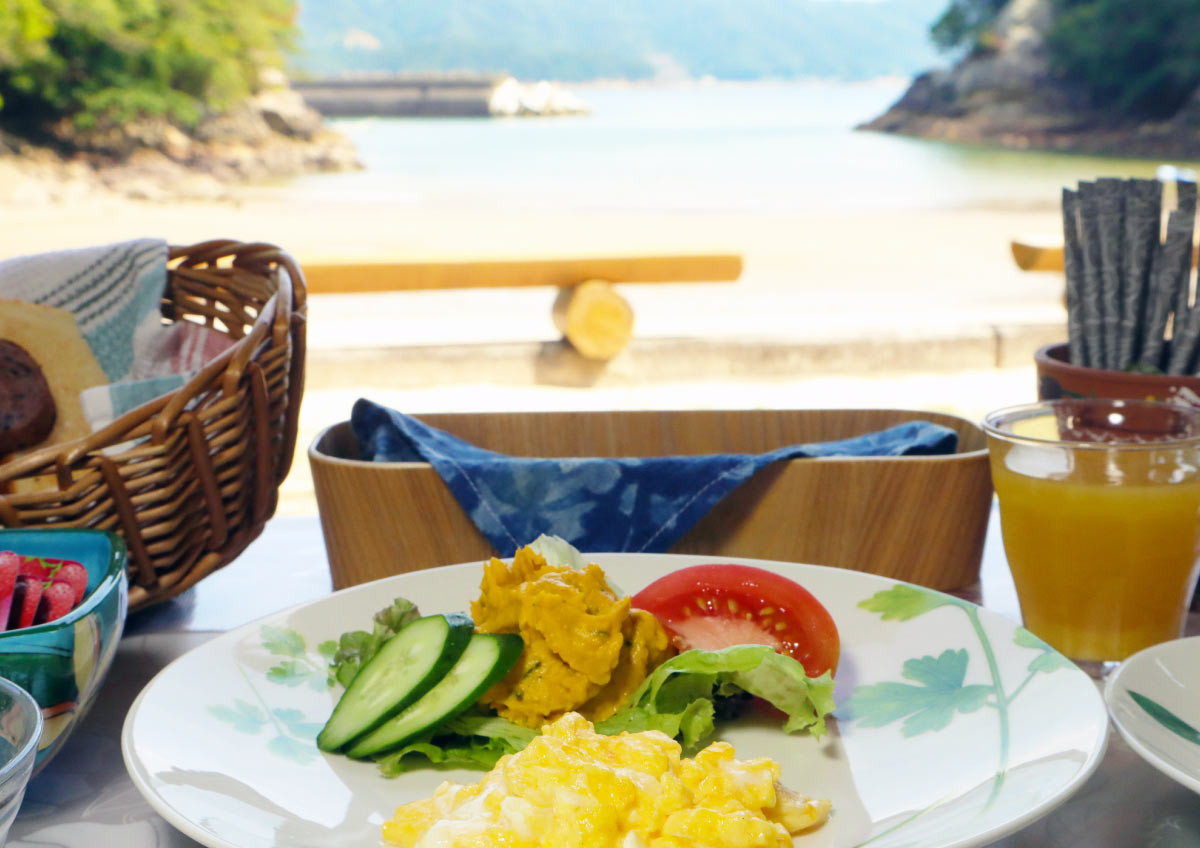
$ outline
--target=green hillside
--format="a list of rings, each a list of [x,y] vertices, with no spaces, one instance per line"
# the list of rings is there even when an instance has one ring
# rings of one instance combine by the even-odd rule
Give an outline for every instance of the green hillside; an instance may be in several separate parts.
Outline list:
[[[728,80],[818,78],[862,79],[895,74],[907,76],[941,63],[929,37],[930,24],[945,10],[947,0],[611,0],[601,3],[565,0],[302,0],[298,20],[301,50],[291,60],[296,71],[317,75],[351,71],[473,70],[507,72],[524,79],[591,80],[601,78],[651,79],[657,76],[711,76]]]

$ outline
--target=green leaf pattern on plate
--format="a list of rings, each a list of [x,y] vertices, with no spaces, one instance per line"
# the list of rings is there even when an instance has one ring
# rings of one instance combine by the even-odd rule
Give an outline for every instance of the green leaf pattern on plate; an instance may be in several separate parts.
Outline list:
[[[300,765],[314,761],[319,756],[314,740],[324,723],[311,720],[301,711],[293,708],[272,708],[251,680],[245,667],[239,663],[238,668],[258,704],[235,698],[232,706],[223,704],[209,705],[208,712],[217,720],[230,724],[236,731],[248,734],[259,734],[265,730],[274,732],[267,742],[267,751]],[[264,625],[260,631],[261,645],[270,655],[283,658],[265,672],[266,681],[288,687],[306,685],[315,690],[326,690],[331,684],[328,668],[308,658],[306,641],[301,633],[291,629]]]
[[[1067,668],[1072,667],[1072,663],[1065,657],[1056,651],[1052,647],[1023,627],[1017,629],[1014,638],[1014,643],[1020,647],[1035,649],[1040,652],[1030,662],[1027,669],[1031,673],[1055,671],[1060,668]]]
[[[271,653],[282,656],[297,657],[303,657],[307,648],[303,636],[294,630],[272,626],[263,626],[260,631],[262,646]]]
[[[1165,728],[1193,744],[1200,745],[1200,731],[1154,700],[1129,688],[1128,694],[1144,711]]]
[[[968,658],[967,651],[961,650],[946,650],[938,657],[927,656],[908,660],[903,664],[902,676],[917,683],[886,682],[859,687],[847,707],[847,715],[839,714],[868,727],[879,727],[903,718],[902,736],[909,737],[925,732],[941,730],[949,724],[956,712],[971,713],[983,707],[994,688],[983,685],[963,686]]]
[[[901,734],[907,738],[944,729],[959,714],[974,713],[985,707],[996,711],[999,737],[999,759],[987,808],[998,796],[1008,768],[1010,736],[1008,707],[1036,675],[1074,666],[1042,640],[1024,628],[1015,629],[1014,644],[1036,651],[1026,668],[1026,677],[1010,692],[1006,692],[993,647],[979,617],[978,607],[955,597],[902,583],[877,593],[857,604],[860,608],[880,614],[883,621],[906,622],[941,607],[956,607],[964,612],[977,638],[991,683],[965,685],[970,653],[966,648],[944,650],[940,655],[906,659],[899,675],[911,683],[892,681],[859,686],[837,712],[839,720],[853,721],[864,727],[880,727],[902,719]]]
[[[207,710],[216,718],[231,725],[235,731],[248,734],[257,734],[269,720],[266,714],[259,708],[241,699],[235,699],[232,707],[224,705],[210,705]]]
[[[906,621],[943,606],[954,605],[967,608],[967,603],[951,596],[918,588],[910,585],[899,584],[889,589],[878,592],[857,605],[869,611],[880,613],[883,620]]]

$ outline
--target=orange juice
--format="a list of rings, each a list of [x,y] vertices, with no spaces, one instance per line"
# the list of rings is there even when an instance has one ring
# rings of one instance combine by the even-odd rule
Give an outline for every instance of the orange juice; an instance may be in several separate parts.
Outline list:
[[[1071,659],[1086,661],[1118,661],[1145,647],[1181,636],[1189,598],[1197,577],[1200,530],[1200,471],[1178,451],[1131,451],[1097,449],[1078,451],[1062,450],[1056,460],[1025,468],[1016,453],[1023,448],[992,444],[992,476],[1000,504],[1003,539],[1026,627]]]

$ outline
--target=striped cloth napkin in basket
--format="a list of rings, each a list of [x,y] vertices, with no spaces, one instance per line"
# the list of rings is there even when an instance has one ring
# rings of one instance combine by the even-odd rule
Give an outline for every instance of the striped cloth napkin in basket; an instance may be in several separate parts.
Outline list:
[[[93,430],[99,429],[129,410],[180,387],[192,374],[234,342],[224,334],[191,322],[164,323],[160,306],[167,279],[168,246],[164,240],[148,238],[113,244],[18,257],[0,262],[0,299],[22,300],[71,311],[83,337],[110,383],[84,390],[80,397],[84,415]]]

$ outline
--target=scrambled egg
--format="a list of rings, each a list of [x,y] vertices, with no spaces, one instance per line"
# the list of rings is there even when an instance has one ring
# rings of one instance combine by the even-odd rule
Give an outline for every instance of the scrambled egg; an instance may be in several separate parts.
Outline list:
[[[672,654],[669,639],[659,621],[647,612],[631,610],[629,598],[618,598],[609,586],[602,570],[595,563],[582,570],[547,564],[544,558],[527,547],[517,551],[511,566],[494,557],[485,567],[479,599],[472,604],[471,613],[478,631],[491,633],[518,632],[525,641],[524,653],[508,675],[482,697],[482,702],[515,723],[534,728],[571,710],[597,722],[614,714],[650,671]]]
[[[478,785],[464,786],[444,781],[431,798],[401,806],[383,826],[384,839],[403,848],[533,848],[538,845],[559,848],[759,848],[790,848],[793,834],[825,822],[831,802],[802,798],[779,785],[779,764],[766,758],[738,762],[729,743],[715,742],[691,759],[681,758],[681,747],[663,733],[652,731],[610,737],[595,733],[590,723],[578,714],[568,713],[551,724],[521,752],[502,758]]]

